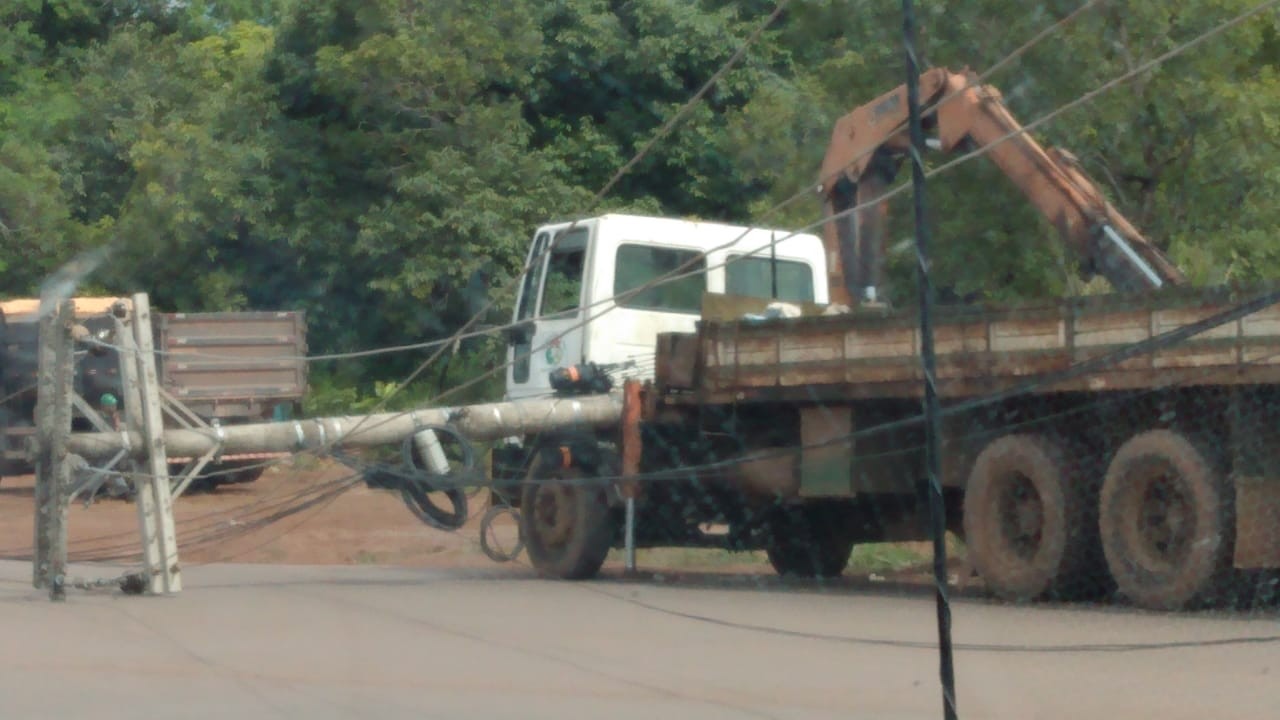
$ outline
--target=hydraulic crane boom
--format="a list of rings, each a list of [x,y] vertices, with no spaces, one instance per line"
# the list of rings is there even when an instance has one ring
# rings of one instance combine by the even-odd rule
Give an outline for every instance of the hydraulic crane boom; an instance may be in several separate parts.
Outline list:
[[[937,67],[923,73],[920,82],[921,108],[930,148],[946,152],[987,147],[986,154],[1052,224],[1081,261],[1081,271],[1086,277],[1101,273],[1119,291],[1140,291],[1186,283],[1185,277],[1160,249],[1146,239],[1110,204],[1068,151],[1040,146],[1010,114],[997,89],[972,82],[971,72],[957,73]],[[824,241],[828,258],[831,303],[876,302],[878,288],[882,286],[888,201],[882,198],[910,146],[906,89],[903,85],[838,119],[822,168],[823,206],[828,217],[858,206],[864,207],[824,225]]]

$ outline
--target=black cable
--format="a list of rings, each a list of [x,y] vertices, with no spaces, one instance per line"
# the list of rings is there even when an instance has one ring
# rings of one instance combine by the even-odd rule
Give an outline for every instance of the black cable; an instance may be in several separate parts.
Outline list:
[[[940,677],[945,720],[956,720],[957,716],[950,604],[946,563],[946,517],[941,480],[940,445],[941,427],[939,401],[936,383],[936,361],[931,313],[933,302],[933,290],[930,275],[929,240],[926,210],[925,173],[922,155],[925,149],[919,94],[919,69],[916,54],[916,32],[913,0],[902,0],[903,35],[910,134],[914,224],[916,237],[917,275],[919,298],[919,328],[921,339],[921,359],[924,384],[923,412],[925,417],[926,443],[925,453],[927,477],[926,494],[932,544]]]
[[[1075,363],[1067,368],[1038,375],[1007,389],[942,406],[939,414],[945,417],[997,404],[1045,387],[1064,383],[1098,372],[1137,356],[1158,351],[1280,303],[1280,289],[1275,289],[1203,319],[1089,359]],[[753,455],[753,459],[767,459],[781,456],[799,449],[817,449],[846,443],[885,432],[913,428],[926,420],[925,415],[920,413],[816,442],[770,449]],[[711,470],[729,468],[739,463],[740,459],[730,458],[668,471],[650,471],[642,476],[606,478],[610,480],[635,479],[684,479],[691,470]],[[1216,293],[1197,289],[1201,301],[1214,302],[1219,294],[1229,296],[1240,291],[1226,288]],[[1206,376],[1251,364],[1247,362],[1210,368],[1205,371]]]
[[[1124,643],[1018,644],[988,643],[956,643],[953,648],[967,652],[1002,653],[1122,653],[1259,644],[1280,644],[1280,635],[1246,636],[1200,640]],[[583,585],[582,588],[658,613],[739,630],[797,638],[851,644],[911,649],[934,650],[937,646],[933,642],[816,633],[734,621],[662,607],[631,597],[617,595],[604,590]]]
[[[1149,642],[1073,643],[1045,644],[1023,643],[983,643],[965,642],[953,643],[953,649],[964,652],[1003,654],[1057,654],[1068,653],[1089,654],[1155,652],[1178,649],[1193,649],[1249,645],[1280,644],[1280,634],[1267,635],[1242,635],[1195,640]],[[664,607],[630,596],[619,595],[592,584],[574,583],[576,587],[588,592],[654,612],[692,621],[743,631],[825,642],[906,649],[933,650],[938,646],[934,642],[851,635],[841,635],[794,630],[775,626],[741,622]],[[518,558],[523,542],[518,540],[517,548],[500,559],[491,557],[500,562],[512,562],[530,571],[537,571],[528,561]],[[998,601],[979,602],[984,606],[1001,605]],[[484,552],[484,538],[475,540]]]
[[[195,530],[196,536],[180,538],[180,546],[189,549],[199,549],[213,543],[231,539],[238,535],[254,530],[305,510],[326,499],[335,497],[356,486],[361,478],[357,473],[314,486],[273,504],[254,508],[255,511],[270,510],[270,514],[263,518],[255,518],[230,525],[217,521]],[[71,553],[72,562],[99,562],[120,561],[136,559],[140,554],[135,542],[128,542]]]
[[[1220,314],[1137,344],[1148,349],[1158,349],[1170,343],[1170,337],[1184,330],[1186,336],[1209,329],[1221,324],[1257,311],[1267,303],[1280,300],[1280,291],[1276,291]],[[1017,424],[1018,427],[1035,425],[1064,416],[1082,412],[1102,406],[1128,401],[1132,396],[1127,394],[1092,401],[1050,416],[1032,418]],[[713,469],[721,465],[732,464],[737,460],[725,460],[685,467],[677,471],[651,471],[629,479],[635,480],[654,481],[686,479],[688,472],[703,469]],[[274,505],[266,506],[259,500],[231,511],[281,506],[293,501],[317,489],[307,488],[283,500],[275,501]],[[1123,359],[1140,352],[1131,345],[1099,358],[1096,362],[1101,363],[1108,358]],[[1229,372],[1240,366],[1212,367],[1204,369],[1201,377],[1191,381],[1198,382],[1223,372]],[[1139,395],[1161,392],[1177,387],[1182,383],[1172,382],[1138,390]],[[30,547],[20,551],[13,550],[0,552],[0,556],[9,559],[29,559]],[[598,476],[571,482],[592,483],[606,483],[624,479],[619,476]],[[131,532],[120,532],[85,539],[79,542],[88,542],[131,535]],[[1243,364],[1248,365],[1263,363],[1280,356],[1280,351],[1262,356]],[[874,455],[882,456],[919,449],[916,445],[909,448],[898,448]],[[854,433],[851,437],[878,432],[886,423]],[[498,491],[509,483],[492,482],[485,486]],[[212,511],[194,519],[203,519],[222,514],[228,511]],[[804,444],[798,448],[819,447],[828,442]],[[1076,372],[1076,365],[1053,375]],[[524,479],[517,479],[508,484],[519,485],[524,483]],[[130,547],[132,543],[110,546],[114,548]],[[972,435],[986,434],[991,430],[978,430]],[[984,397],[970,401],[980,403],[988,399]],[[782,448],[778,451],[785,452],[796,448]],[[216,523],[206,527],[215,528]],[[76,558],[77,562],[86,558]],[[29,555],[20,555],[23,551]],[[909,417],[905,422],[912,422]],[[109,548],[98,548],[99,551]]]

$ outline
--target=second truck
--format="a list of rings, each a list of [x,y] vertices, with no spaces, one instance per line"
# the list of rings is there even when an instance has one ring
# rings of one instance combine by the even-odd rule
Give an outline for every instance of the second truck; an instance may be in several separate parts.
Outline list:
[[[231,425],[289,416],[299,411],[307,390],[306,330],[304,313],[293,311],[236,311],[191,313],[155,313],[152,320],[161,387],[201,421]],[[35,471],[26,453],[26,441],[34,435],[39,343],[39,300],[24,298],[0,301],[0,369],[4,398],[0,405],[0,441],[2,474],[13,476]],[[112,306],[125,300],[113,297],[75,297],[76,317],[97,343],[83,343],[77,350],[74,389],[91,411],[101,415],[124,410],[118,353],[114,348]],[[209,468],[200,486],[254,481],[261,474],[268,458],[285,453],[225,455]],[[72,426],[80,432],[94,427],[85,411],[77,406]],[[191,422],[170,413],[165,422],[178,428]],[[173,457],[174,464],[190,458]]]

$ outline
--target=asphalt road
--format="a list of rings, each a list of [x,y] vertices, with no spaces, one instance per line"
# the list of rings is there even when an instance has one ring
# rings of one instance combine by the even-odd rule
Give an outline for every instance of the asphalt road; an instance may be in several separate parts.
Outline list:
[[[168,597],[131,597],[109,592],[72,590],[66,604],[55,604],[29,586],[30,565],[0,562],[0,625],[5,647],[0,674],[0,717],[9,718],[552,718],[941,718],[933,600],[884,591],[713,584],[608,580],[577,584],[538,581],[516,567],[466,571],[359,567],[203,566],[187,570],[183,593]],[[1264,719],[1280,713],[1280,623],[1275,614],[1240,617],[1150,615],[1131,611],[1007,607],[960,599],[953,610],[960,717],[1033,720],[1057,718]]]

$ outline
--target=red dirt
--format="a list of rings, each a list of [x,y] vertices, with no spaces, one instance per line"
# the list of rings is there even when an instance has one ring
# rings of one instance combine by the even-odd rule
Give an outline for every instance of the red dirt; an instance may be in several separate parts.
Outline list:
[[[371,489],[359,481],[336,497],[270,523],[260,523],[272,514],[322,493],[333,482],[349,475],[348,468],[335,464],[306,469],[284,465],[270,469],[255,483],[223,486],[211,492],[189,492],[176,501],[175,510],[180,558],[185,566],[221,562],[306,565],[311,564],[338,565],[363,564],[442,568],[459,567],[502,567],[483,554],[479,542],[479,518],[487,508],[487,493],[478,493],[469,500],[470,521],[458,532],[441,531],[423,524],[405,506],[398,493]],[[71,505],[68,518],[68,540],[70,561],[109,560],[140,563],[140,545],[136,505],[130,501],[103,498],[86,508],[79,500]],[[640,550],[637,558],[642,569],[663,574],[693,571],[701,573],[747,575],[774,575],[763,555],[728,555],[673,549]],[[32,551],[34,477],[20,476],[0,479],[0,558],[29,558]],[[513,547],[516,531],[510,515],[503,515],[492,530],[501,549]],[[915,569],[889,574],[894,581],[922,579],[925,573]],[[613,552],[605,569],[622,569],[622,553]],[[527,566],[527,556],[521,554],[514,565]]]
[[[223,486],[212,492],[189,492],[174,504],[180,554],[185,565],[229,561],[255,563],[298,564],[373,564],[446,567],[494,564],[479,549],[478,519],[485,509],[484,495],[473,497],[468,506],[473,520],[459,532],[444,532],[425,525],[409,512],[397,493],[369,489],[360,482],[333,499],[263,526],[248,528],[244,525],[302,501],[321,491],[325,483],[344,477],[349,471],[339,465],[312,470],[272,467],[255,483]],[[104,498],[85,508],[81,502],[72,503],[68,518],[68,544],[72,560],[102,553],[139,552],[137,508],[131,501]],[[30,555],[33,533],[33,476],[5,477],[0,485],[0,555],[10,557]],[[503,522],[503,535],[514,538],[514,526]],[[509,548],[510,540],[503,536],[503,545]]]

